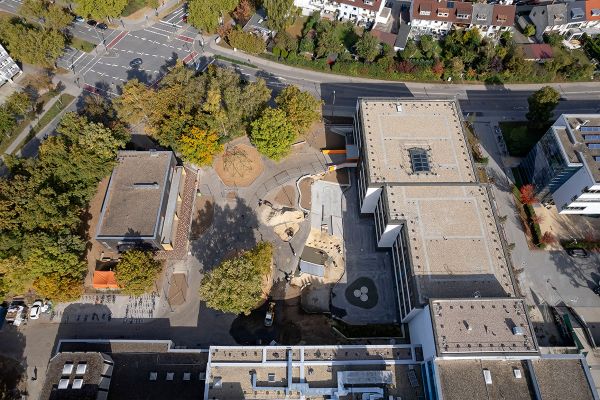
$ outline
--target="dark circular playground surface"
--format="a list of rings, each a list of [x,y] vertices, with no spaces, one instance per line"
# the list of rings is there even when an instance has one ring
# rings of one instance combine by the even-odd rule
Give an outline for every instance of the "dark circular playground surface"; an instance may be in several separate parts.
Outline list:
[[[350,284],[348,286],[345,291],[346,300],[351,304],[357,307],[368,309],[375,307],[378,302],[378,296],[377,289],[374,283],[370,278],[364,277],[360,277]]]

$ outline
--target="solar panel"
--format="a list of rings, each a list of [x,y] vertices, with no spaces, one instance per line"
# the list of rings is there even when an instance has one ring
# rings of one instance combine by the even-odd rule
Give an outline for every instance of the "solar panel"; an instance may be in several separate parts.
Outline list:
[[[420,172],[429,172],[430,168],[429,164],[426,150],[418,148],[414,148],[409,150],[410,157],[412,166],[413,172],[417,173]]]
[[[447,4],[448,8],[452,9],[452,7],[453,9],[455,5],[454,1],[449,1]]]
[[[582,126],[581,128],[580,126],[580,131],[583,132],[600,132],[600,126]]]
[[[587,144],[588,148],[591,149],[600,149],[600,143],[591,143]]]
[[[600,135],[596,134],[584,134],[584,140],[588,141],[595,140],[600,140]]]

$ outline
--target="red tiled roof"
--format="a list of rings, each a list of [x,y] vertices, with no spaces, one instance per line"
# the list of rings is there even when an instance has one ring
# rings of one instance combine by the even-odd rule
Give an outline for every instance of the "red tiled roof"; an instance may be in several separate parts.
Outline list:
[[[514,25],[515,16],[516,10],[516,6],[512,5],[494,5],[493,12],[492,21],[492,25],[497,26],[509,27]]]
[[[378,11],[380,7],[383,0],[371,0],[372,5],[367,4],[364,0],[337,0],[337,2],[344,4],[350,5],[355,7],[364,9],[372,11]]]
[[[587,1],[586,2],[586,20],[591,21],[596,21],[600,20],[600,0],[589,0]]]
[[[525,55],[525,59],[532,60],[545,60],[553,58],[553,51],[551,46],[547,44],[523,44],[522,47]]]
[[[389,32],[385,32],[377,29],[373,29],[372,31],[371,29],[371,34],[377,38],[381,43],[385,43],[388,44],[393,47],[395,43],[397,35]]]

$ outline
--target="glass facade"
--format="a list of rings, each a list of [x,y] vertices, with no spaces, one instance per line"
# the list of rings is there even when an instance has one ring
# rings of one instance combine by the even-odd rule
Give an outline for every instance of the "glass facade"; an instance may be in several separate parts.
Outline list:
[[[561,151],[560,145],[554,133],[551,128],[539,141],[522,161],[519,167],[520,171],[526,182],[534,185],[539,198],[543,201],[548,195],[556,190],[574,174],[581,167],[577,166],[569,166]]]
[[[398,298],[400,317],[401,321],[408,315],[417,304],[415,297],[414,286],[414,278],[411,271],[411,262],[408,247],[408,236],[404,225],[391,250],[395,276],[395,282]]]

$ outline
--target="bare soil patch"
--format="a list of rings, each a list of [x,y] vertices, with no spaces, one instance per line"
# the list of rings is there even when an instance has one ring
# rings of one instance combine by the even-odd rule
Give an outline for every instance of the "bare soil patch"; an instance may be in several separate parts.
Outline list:
[[[249,145],[242,144],[232,145],[227,147],[224,153],[215,159],[214,168],[220,178],[226,186],[246,187],[252,184],[262,173],[264,169],[264,165],[261,156],[255,148]]]
[[[200,197],[196,197],[196,203],[194,209],[194,214],[192,220],[192,225],[190,235],[191,240],[197,239],[203,235],[212,225],[214,216],[214,202],[212,196],[202,196]]]
[[[310,177],[307,177],[302,179],[299,183],[300,199],[300,205],[303,209],[307,210],[311,210],[311,189],[314,179]]]
[[[275,196],[274,201],[282,206],[291,207],[295,207],[296,201],[296,190],[294,186],[289,185],[280,189],[278,193]]]

